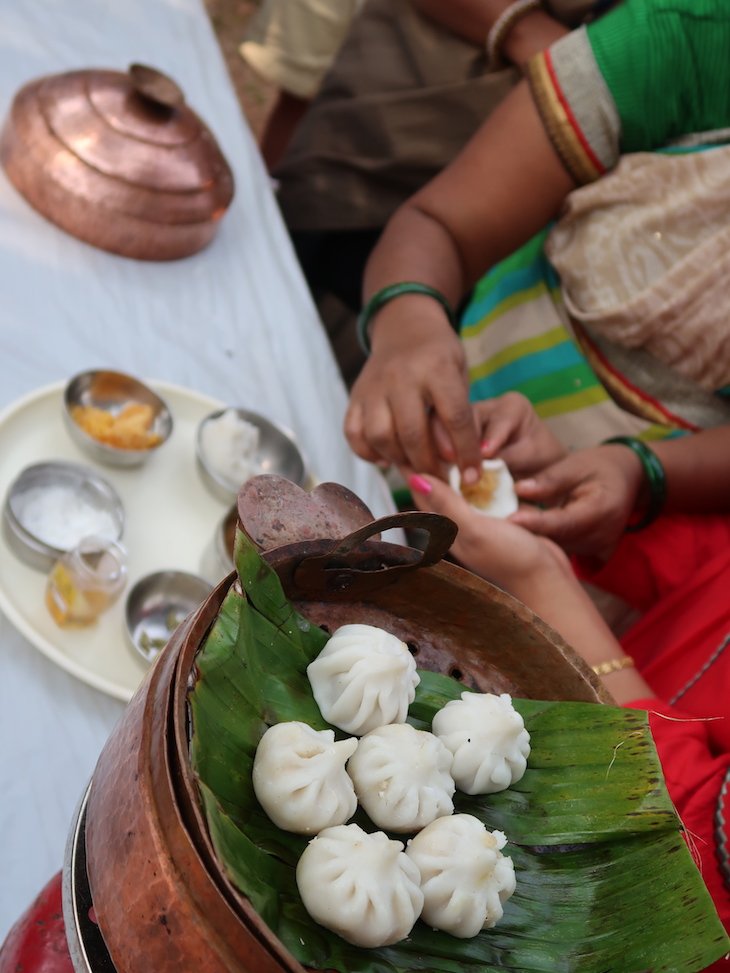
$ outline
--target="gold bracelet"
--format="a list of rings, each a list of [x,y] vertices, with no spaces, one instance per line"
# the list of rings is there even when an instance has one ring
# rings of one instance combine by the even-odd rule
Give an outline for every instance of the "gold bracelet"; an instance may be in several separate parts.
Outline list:
[[[627,655],[615,658],[596,665],[592,666],[592,671],[599,676],[603,676],[620,671],[626,668],[634,667],[635,663],[631,656]]]

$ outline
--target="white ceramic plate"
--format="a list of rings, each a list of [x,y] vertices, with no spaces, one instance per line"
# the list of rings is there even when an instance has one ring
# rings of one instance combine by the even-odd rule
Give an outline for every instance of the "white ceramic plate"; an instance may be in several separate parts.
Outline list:
[[[48,386],[28,395],[0,413],[0,505],[10,485],[22,469],[32,463],[54,459],[77,461],[94,468],[116,488],[125,506],[126,520],[123,541],[128,551],[128,584],[119,601],[90,628],[58,628],[44,604],[46,575],[19,560],[0,532],[0,608],[28,640],[53,662],[81,680],[118,699],[128,702],[147,671],[128,643],[124,622],[124,595],[140,577],[154,570],[175,569],[200,574],[202,557],[227,506],[209,493],[196,470],[194,442],[198,420],[225,404],[172,384],[148,382],[165,399],[173,415],[174,425],[171,437],[143,466],[125,469],[98,464],[73,443],[63,422],[62,399],[65,382]]]

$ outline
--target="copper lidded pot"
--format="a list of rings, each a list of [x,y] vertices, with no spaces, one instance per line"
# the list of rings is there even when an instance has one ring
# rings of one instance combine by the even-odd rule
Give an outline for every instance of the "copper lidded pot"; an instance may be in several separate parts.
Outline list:
[[[134,63],[127,72],[96,69],[78,70],[42,77],[25,85],[16,95],[0,136],[0,160],[12,184],[38,212],[77,238],[115,254],[143,260],[172,260],[196,253],[210,242],[234,195],[233,173],[210,130],[187,104],[177,83],[154,68]]]

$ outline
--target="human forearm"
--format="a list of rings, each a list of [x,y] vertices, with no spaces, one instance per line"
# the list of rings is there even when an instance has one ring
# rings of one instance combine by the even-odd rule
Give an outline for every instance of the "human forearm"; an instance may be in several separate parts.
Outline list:
[[[407,201],[391,218],[372,253],[365,270],[363,282],[363,297],[365,301],[385,286],[402,281],[419,281],[438,289],[455,307],[466,289],[465,273],[456,243],[447,226],[421,210],[415,201]],[[402,310],[404,301],[423,302],[423,295],[402,298],[383,307],[376,317],[387,317],[389,311]]]
[[[555,557],[540,570],[513,578],[508,586],[509,590],[559,633],[591,667],[623,657],[624,652],[593,603],[575,577],[566,559],[561,563]],[[652,690],[635,668],[629,667],[600,676],[607,689],[619,705],[653,695]]]
[[[591,667],[623,656],[624,652],[574,574],[569,559],[558,546],[498,518],[487,517],[475,511],[460,493],[438,478],[420,475],[409,476],[408,483],[417,506],[450,518],[460,527],[451,551],[454,557],[474,573],[492,581],[519,599],[556,630]],[[624,668],[601,677],[608,690],[619,703],[651,695],[649,687],[633,668]]]
[[[503,101],[449,167],[403,205],[392,218],[370,258],[365,274],[365,298],[385,285],[402,280],[419,280],[438,288],[454,302],[492,265],[515,250],[552,220],[574,183],[562,164],[545,131],[526,82],[521,82]]]
[[[415,205],[407,204],[400,208],[389,222],[366,267],[363,286],[364,302],[387,285],[404,281],[414,281],[429,285],[442,293],[453,309],[457,307],[466,286],[463,268],[455,242],[446,227],[423,212]],[[424,294],[407,293],[385,303],[374,315],[367,329],[367,337],[373,352],[380,351],[385,343],[391,344],[393,339],[399,344],[423,341],[427,330],[449,337],[452,328],[445,310]]]
[[[651,447],[659,458],[665,470],[667,491],[666,511],[693,513],[720,513],[730,510],[730,426],[721,426],[677,439],[653,443]]]
[[[547,48],[570,31],[544,10],[537,9],[519,20],[509,31],[502,44],[502,51],[503,59],[522,69],[533,56]]]
[[[468,479],[476,479],[480,456],[476,425],[468,399],[468,387],[464,349],[452,325],[453,314],[464,287],[464,276],[456,246],[446,227],[411,204],[402,207],[390,221],[367,265],[362,292],[367,305],[360,323],[361,334],[372,351],[352,389],[344,429],[350,446],[363,459],[433,472],[440,471],[443,460],[431,431],[431,416],[437,416],[450,443],[451,456]],[[411,282],[432,287],[437,297],[408,291],[371,303],[373,296],[389,285]],[[444,308],[438,294],[451,306],[452,316]]]
[[[447,0],[411,0],[416,9],[424,16],[455,34],[479,47],[484,45],[489,31],[500,15],[510,4],[510,0]],[[567,32],[566,28],[544,10],[536,10],[524,16],[510,30],[503,41],[502,52],[505,61],[521,67],[535,54],[544,49]]]
[[[363,295],[367,303],[359,323],[373,350],[352,390],[344,428],[350,446],[362,458],[435,473],[440,469],[439,449],[432,433],[436,419],[453,443],[448,456],[459,466],[467,483],[478,476],[480,449],[477,426],[468,399],[468,378],[464,350],[442,305],[445,301],[453,314],[464,292],[490,267],[540,230],[556,213],[573,184],[547,136],[525,81],[512,91],[451,165],[396,212],[371,255],[365,273]],[[388,285],[416,282],[439,293],[404,293],[404,288],[378,294]]]

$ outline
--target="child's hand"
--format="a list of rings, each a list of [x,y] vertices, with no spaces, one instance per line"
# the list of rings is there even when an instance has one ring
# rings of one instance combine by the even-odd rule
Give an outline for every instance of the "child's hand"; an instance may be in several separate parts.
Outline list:
[[[623,533],[636,504],[643,482],[641,463],[633,452],[621,446],[604,445],[595,448],[579,450],[527,480],[518,481],[514,486],[519,497],[533,504],[544,504],[547,509],[526,505],[509,518],[516,525],[520,525],[535,533],[551,538],[569,552],[605,558],[609,556]]]
[[[566,450],[536,413],[528,399],[520,393],[509,392],[499,397],[474,403],[473,408],[484,458],[502,457],[514,477],[531,476],[565,456]],[[441,425],[434,421],[434,436],[440,453],[446,462],[453,462],[453,449]]]

